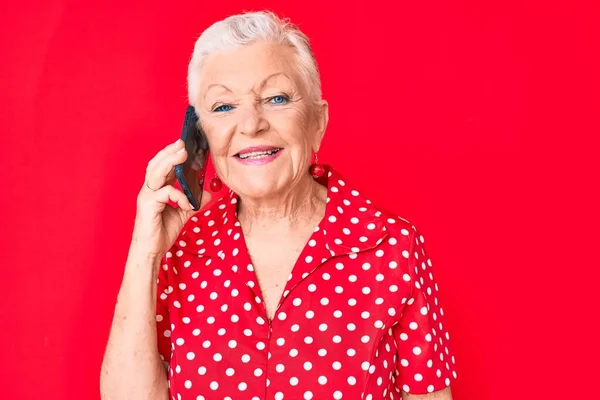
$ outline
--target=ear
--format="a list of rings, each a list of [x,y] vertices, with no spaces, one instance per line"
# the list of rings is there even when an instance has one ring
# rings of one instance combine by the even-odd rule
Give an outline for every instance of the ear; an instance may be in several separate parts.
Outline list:
[[[313,151],[318,152],[323,138],[326,131],[329,119],[328,107],[328,103],[326,100],[322,100],[315,106],[316,128],[313,146]]]

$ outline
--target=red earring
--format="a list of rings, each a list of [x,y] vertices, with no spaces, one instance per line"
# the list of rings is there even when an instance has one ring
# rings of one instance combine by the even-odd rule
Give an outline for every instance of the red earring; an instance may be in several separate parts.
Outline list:
[[[215,175],[211,180],[209,184],[210,190],[213,192],[217,192],[221,190],[222,188],[222,182],[218,177],[216,174]]]
[[[324,175],[325,171],[325,167],[321,164],[320,165],[318,159],[318,155],[319,154],[315,153],[315,162],[310,166],[309,171],[312,176],[316,179],[320,178]]]

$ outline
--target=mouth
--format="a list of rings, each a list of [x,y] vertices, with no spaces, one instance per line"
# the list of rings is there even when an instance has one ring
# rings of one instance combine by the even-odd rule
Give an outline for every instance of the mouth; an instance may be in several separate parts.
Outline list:
[[[284,149],[281,148],[270,147],[266,148],[251,148],[245,149],[238,153],[234,156],[242,160],[258,160],[272,156]]]

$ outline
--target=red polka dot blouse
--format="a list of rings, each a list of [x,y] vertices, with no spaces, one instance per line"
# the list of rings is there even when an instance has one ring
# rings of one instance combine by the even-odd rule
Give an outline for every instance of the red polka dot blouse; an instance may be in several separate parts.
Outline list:
[[[210,209],[200,211],[188,221],[172,248],[163,257],[158,279],[157,316],[158,348],[162,359],[170,364],[168,375],[171,399],[249,399],[253,400],[274,399],[401,399],[401,390],[414,394],[424,394],[446,388],[456,377],[455,364],[432,270],[432,264],[425,251],[424,238],[412,224],[401,218],[380,211],[331,168],[327,178],[328,196],[325,216],[313,233],[292,270],[273,319],[269,322],[236,212],[237,195],[232,192],[216,202]]]

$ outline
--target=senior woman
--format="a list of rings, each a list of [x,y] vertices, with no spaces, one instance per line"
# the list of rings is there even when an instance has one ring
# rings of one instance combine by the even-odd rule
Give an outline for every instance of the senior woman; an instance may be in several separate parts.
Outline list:
[[[407,399],[451,399],[450,383],[457,377],[437,288],[421,234],[408,220],[382,212],[331,167],[311,162],[318,151],[328,123],[328,104],[322,99],[318,69],[306,36],[291,24],[266,11],[232,16],[211,26],[198,38],[189,67],[188,84],[189,98],[205,131],[217,176],[232,190],[207,209],[194,212],[182,192],[174,188],[173,168],[188,157],[180,140],[166,147],[150,161],[139,197],[133,237],[102,369],[101,388],[103,399]]]

